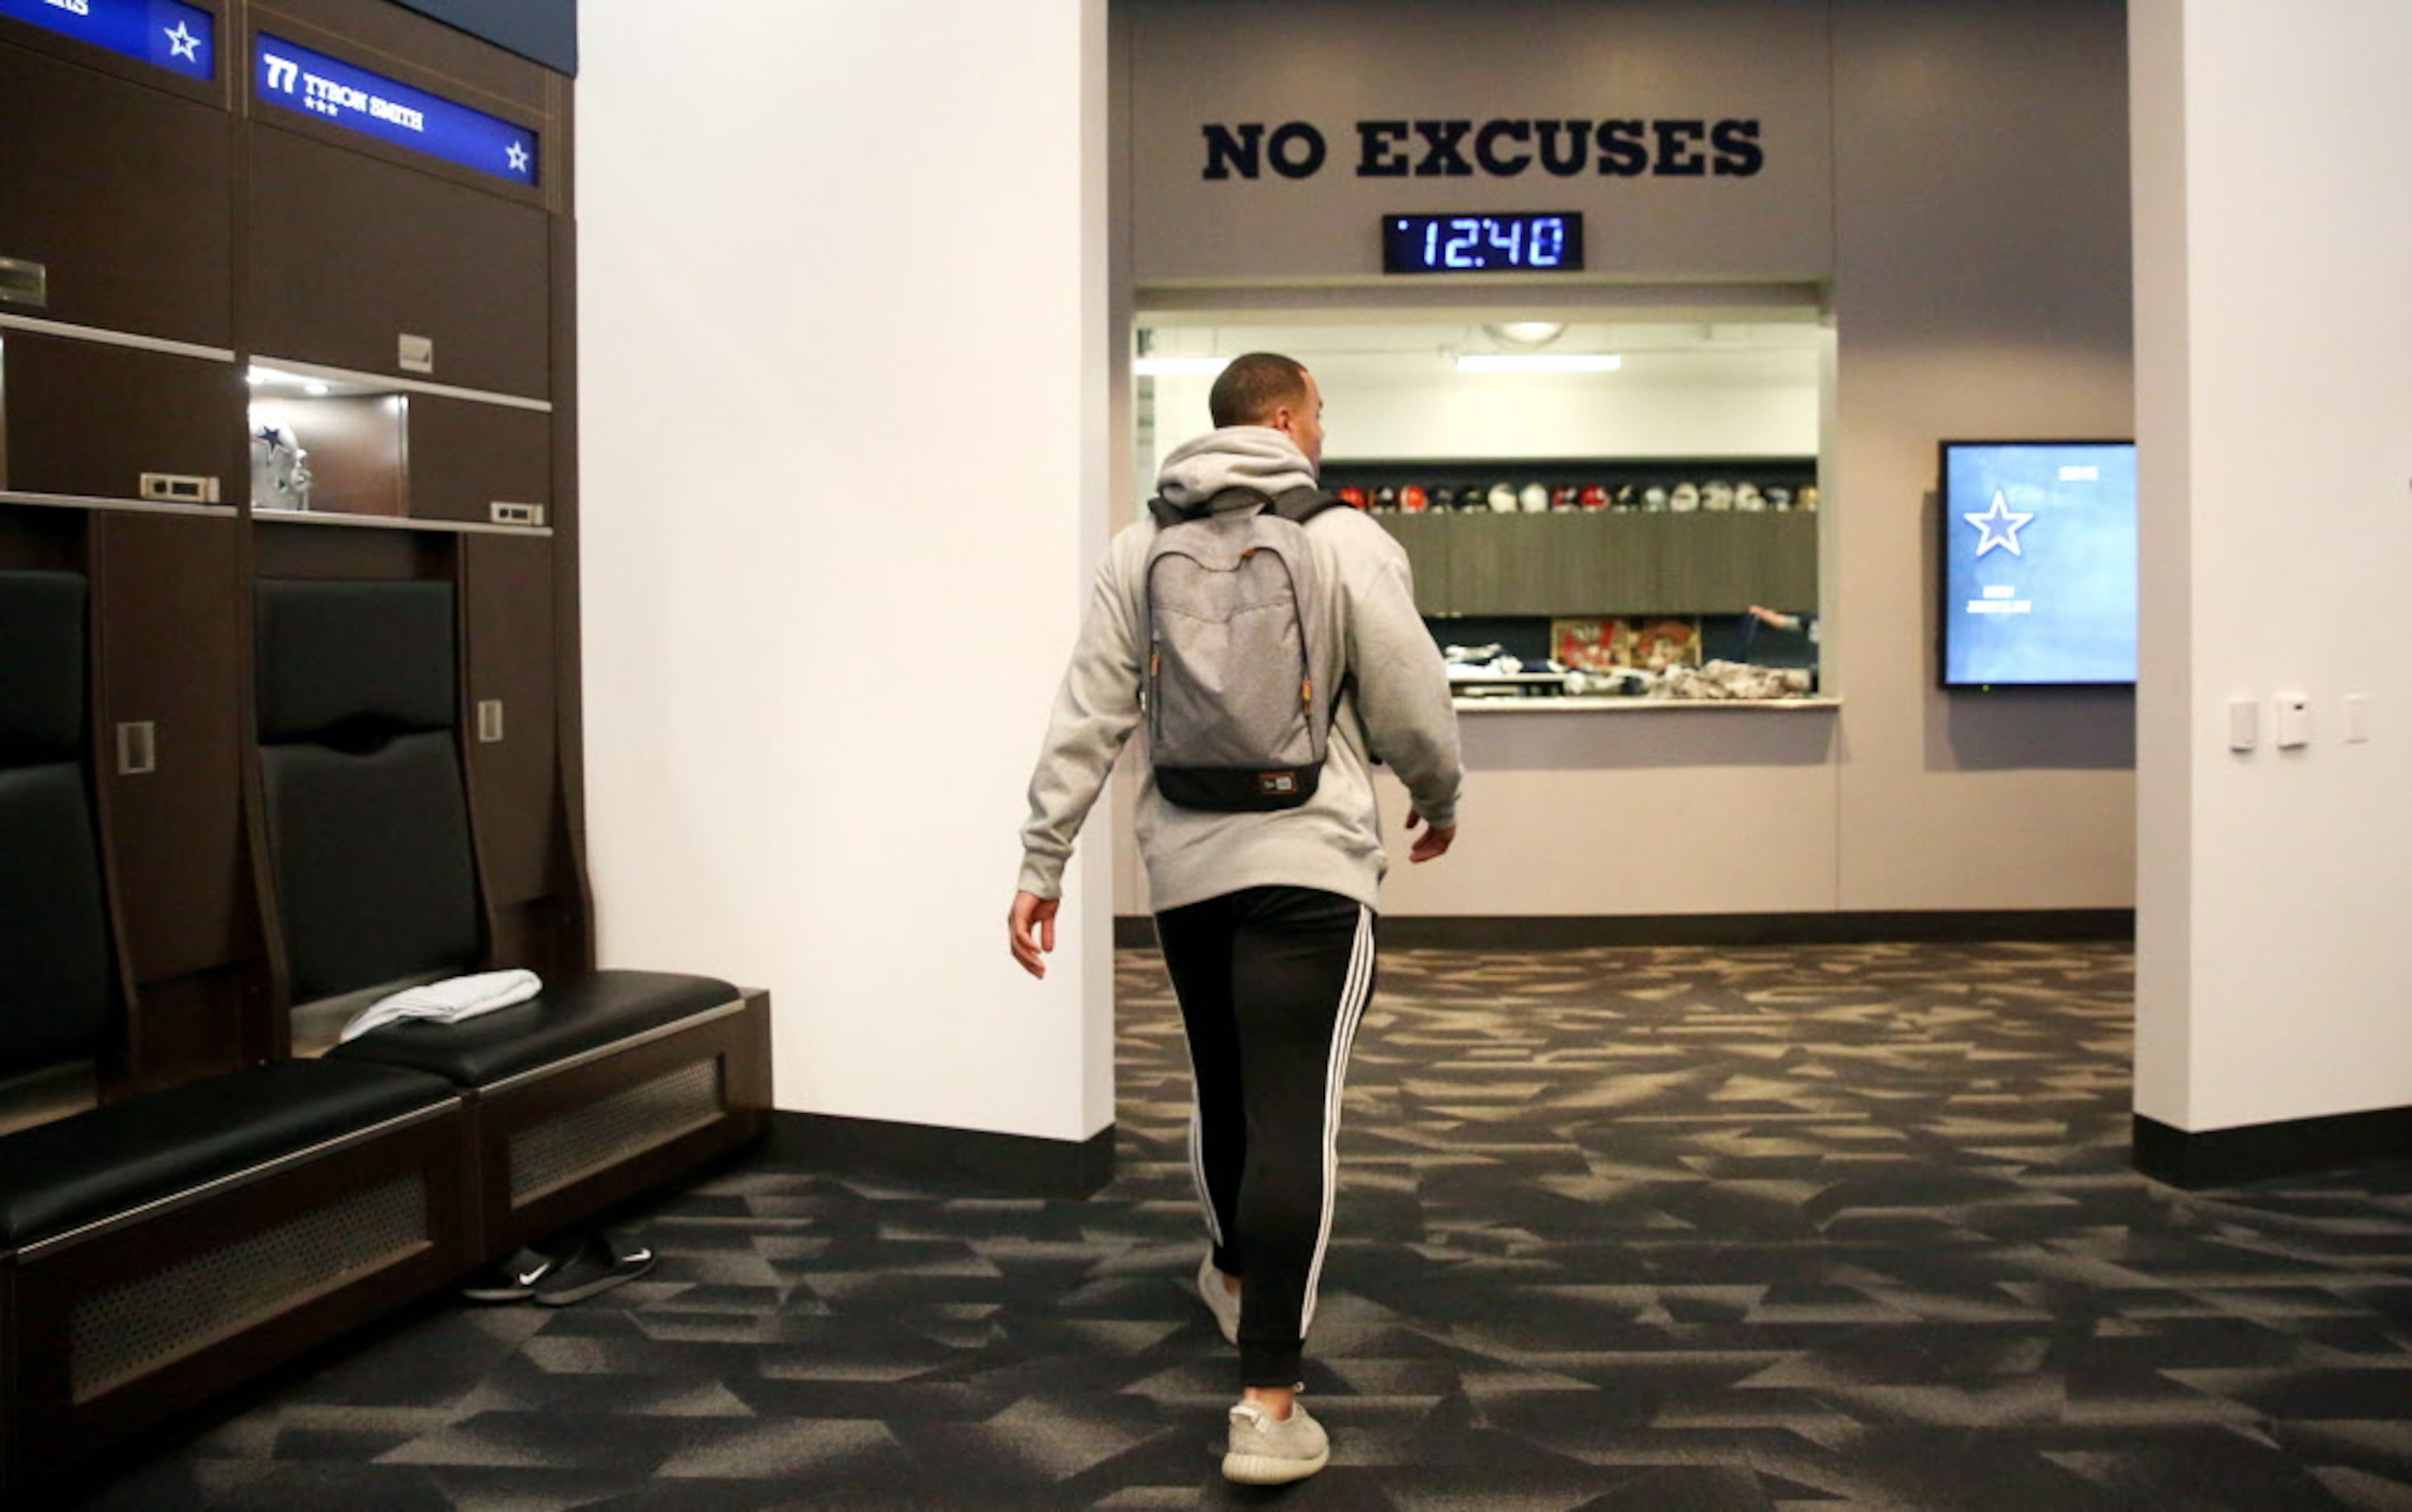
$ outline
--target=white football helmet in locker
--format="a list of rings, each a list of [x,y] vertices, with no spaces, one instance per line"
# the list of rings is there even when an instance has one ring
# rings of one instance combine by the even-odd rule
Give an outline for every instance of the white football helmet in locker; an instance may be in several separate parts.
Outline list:
[[[305,452],[291,426],[280,418],[255,408],[250,416],[250,453],[252,503],[255,509],[307,510],[309,506],[311,476]]]

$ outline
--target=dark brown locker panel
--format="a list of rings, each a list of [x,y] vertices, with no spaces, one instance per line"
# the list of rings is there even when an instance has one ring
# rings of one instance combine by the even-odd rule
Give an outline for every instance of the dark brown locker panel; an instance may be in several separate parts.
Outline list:
[[[249,895],[243,856],[241,698],[246,658],[235,520],[101,512],[93,519],[98,638],[99,772],[106,785],[109,850],[118,886],[125,953],[138,983],[184,976],[241,960],[250,937],[240,904]]]
[[[264,967],[256,961],[185,976],[140,984],[135,991],[125,1074],[110,1082],[105,1100],[186,1083],[267,1060],[272,1052],[264,1003]]]
[[[497,503],[535,506],[539,513],[523,522],[550,523],[552,418],[548,413],[416,394],[408,399],[409,511],[414,518],[481,523],[514,522],[498,521],[493,506]]]
[[[144,475],[175,480],[169,502],[199,502],[182,492],[191,479],[207,479],[228,505],[248,487],[248,466],[239,477],[228,475],[243,455],[244,384],[234,364],[7,330],[0,334],[0,425],[7,432],[5,488],[15,492],[133,499],[142,498]]]
[[[332,526],[309,522],[309,516],[255,515],[255,576],[264,578],[452,580],[455,571],[452,532]]]
[[[549,225],[542,210],[262,124],[249,127],[251,157],[247,253],[251,348],[266,357],[536,398],[549,395]],[[404,335],[426,340],[433,358],[424,369],[402,367],[399,347]]]
[[[1450,515],[1390,515],[1375,517],[1406,550],[1419,610],[1428,616],[1450,613],[1449,554],[1456,521]]]
[[[22,268],[0,279],[0,311],[217,347],[230,347],[231,201],[228,117],[224,110],[0,42],[0,257],[39,269],[40,296],[30,287],[36,276]]]
[[[578,909],[574,898],[557,894],[495,909],[492,915],[491,952],[497,969],[509,968],[531,970],[543,979],[578,975],[593,969],[591,962],[581,961],[579,950]]]
[[[564,854],[557,772],[552,542],[547,538],[478,534],[462,536],[468,709],[463,733],[470,769],[474,822],[490,909],[498,913],[566,888],[557,861]]]

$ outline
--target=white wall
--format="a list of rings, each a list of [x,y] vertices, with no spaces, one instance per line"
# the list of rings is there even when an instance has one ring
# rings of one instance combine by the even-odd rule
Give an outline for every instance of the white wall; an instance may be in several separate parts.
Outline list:
[[[578,90],[586,798],[604,963],[707,971],[773,991],[777,1106],[817,1112],[1080,1140],[1111,1122],[1110,901],[1101,843],[1090,889],[1076,865],[1064,946],[1044,986],[1011,969],[1002,927],[1018,861],[1023,785],[1103,535],[1109,459],[1117,447],[1110,393],[1104,0],[933,0],[904,8],[865,1],[724,0],[709,26],[669,23],[659,7],[586,6]]]
[[[2412,1104],[2412,1030],[2400,946],[2404,900],[2412,894],[2412,802],[2404,775],[2412,729],[2412,673],[2399,653],[2412,547],[2412,220],[2396,187],[2412,154],[2412,112],[2402,102],[2401,61],[2412,55],[2412,10],[2392,0],[2328,0],[2310,13],[2225,0],[2132,0],[2139,411],[2146,586],[2140,741],[2140,833],[2137,1111],[2189,1132]],[[2226,704],[2284,691],[2311,697],[2314,741],[2302,750],[2228,751]],[[2343,743],[2344,697],[2373,698],[2372,740]]]

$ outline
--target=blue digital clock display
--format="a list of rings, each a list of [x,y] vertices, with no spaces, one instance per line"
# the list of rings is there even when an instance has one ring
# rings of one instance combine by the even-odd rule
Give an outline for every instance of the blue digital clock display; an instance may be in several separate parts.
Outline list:
[[[1571,272],[1583,268],[1582,216],[1578,213],[1507,213],[1483,214],[1388,214],[1383,219],[1384,272],[1388,273],[1435,273],[1495,272]]]

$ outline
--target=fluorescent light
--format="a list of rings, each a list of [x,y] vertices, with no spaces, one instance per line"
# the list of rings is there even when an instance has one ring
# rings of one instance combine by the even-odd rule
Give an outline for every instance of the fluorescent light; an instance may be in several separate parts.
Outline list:
[[[303,381],[299,375],[271,367],[253,365],[246,372],[246,382],[255,385],[287,385],[298,386]]]
[[[331,391],[331,386],[326,383],[318,381],[311,381],[304,384],[305,392],[314,397],[329,395]]]
[[[1621,368],[1621,357],[1615,355],[1523,354],[1496,355],[1466,354],[1456,358],[1456,371],[1463,373],[1526,374],[1548,373],[1590,373],[1613,372]]]
[[[1216,357],[1177,357],[1145,356],[1134,359],[1133,371],[1135,376],[1191,376],[1218,374],[1228,360]]]

